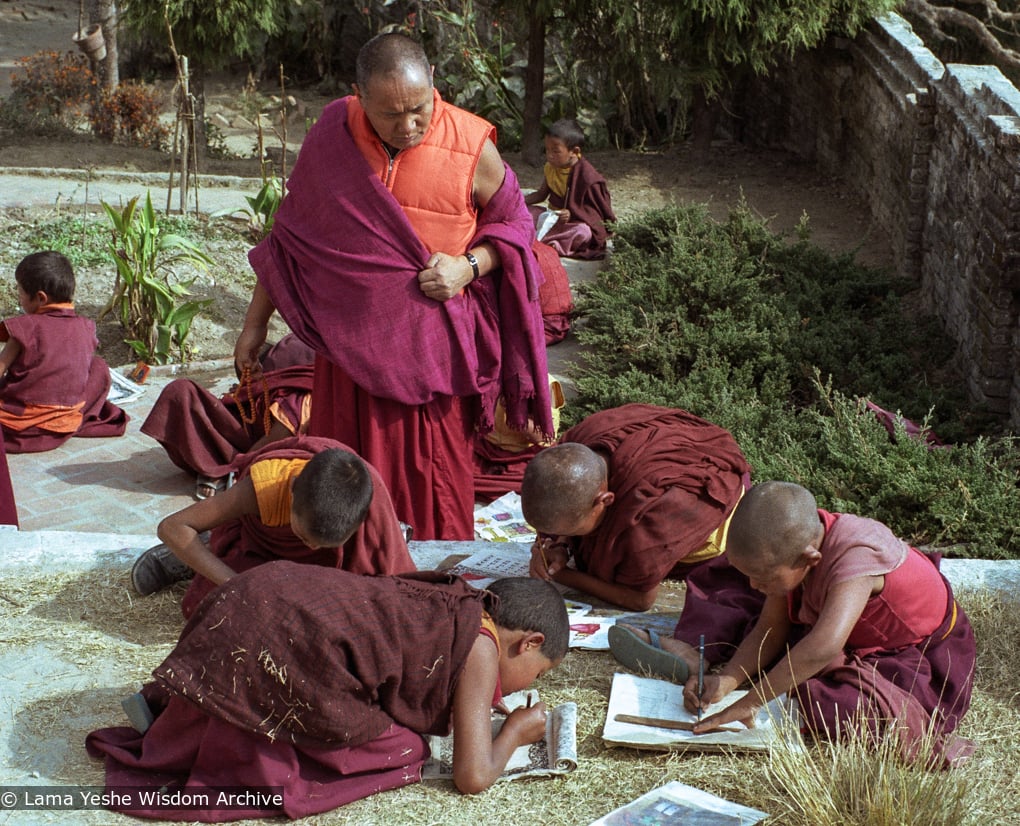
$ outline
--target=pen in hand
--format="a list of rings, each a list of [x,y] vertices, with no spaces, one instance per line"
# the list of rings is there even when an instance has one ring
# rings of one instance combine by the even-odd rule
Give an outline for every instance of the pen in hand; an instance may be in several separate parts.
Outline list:
[[[539,544],[539,548],[543,564],[547,574],[548,574],[549,567],[545,551],[551,541],[548,539],[543,539]]]
[[[698,699],[698,706],[697,717],[699,723],[702,718],[702,699],[704,684],[704,650],[705,638],[703,634],[699,638],[699,656],[698,679],[697,687]]]

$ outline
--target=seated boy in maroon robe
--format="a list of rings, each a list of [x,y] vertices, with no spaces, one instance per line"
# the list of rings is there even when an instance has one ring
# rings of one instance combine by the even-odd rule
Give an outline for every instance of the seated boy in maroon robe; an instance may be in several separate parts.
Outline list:
[[[500,579],[481,592],[458,578],[433,572],[396,577],[366,577],[277,560],[229,580],[200,605],[170,656],[154,671],[155,681],[142,688],[141,697],[155,718],[142,733],[126,726],[92,731],[85,743],[90,756],[105,758],[107,788],[199,794],[218,789],[277,791],[279,798],[245,808],[169,809],[157,798],[145,804],[138,794],[111,797],[118,810],[151,818],[220,821],[284,814],[296,818],[332,809],[375,793],[417,782],[429,750],[422,736],[454,734],[453,781],[462,794],[481,793],[499,777],[514,749],[544,737],[547,713],[543,702],[513,710],[494,737],[490,719],[504,695],[524,689],[563,659],[569,641],[568,619],[562,597],[550,584],[527,578]]]
[[[219,398],[192,379],[178,378],[164,387],[139,431],[157,440],[175,465],[197,475],[195,497],[203,500],[226,488],[239,454],[256,450],[274,441],[307,433],[310,414],[314,352],[291,333],[266,350],[259,360],[262,370],[255,380],[241,385]]]
[[[585,142],[584,134],[577,122],[570,119],[563,119],[553,123],[545,137],[546,161],[543,184],[524,198],[536,220],[540,241],[551,247],[561,256],[580,259],[600,259],[604,257],[609,233],[606,225],[617,220],[612,208],[606,180],[581,153]],[[541,223],[549,212],[558,213],[558,217],[551,229],[546,229]],[[538,205],[548,201],[548,210],[541,209]]]
[[[749,481],[750,467],[730,432],[685,411],[642,404],[631,404],[595,413],[563,434],[558,445],[542,449],[528,465],[520,491],[523,516],[540,535],[532,551],[531,575],[559,583],[632,610],[647,610],[655,603],[660,583],[669,576],[683,578],[694,567],[719,555],[724,549],[726,522]],[[572,556],[575,568],[567,564]]]
[[[683,611],[674,640],[662,640],[662,648],[684,658],[693,674],[698,659],[689,641],[705,634],[707,661],[725,661],[720,670],[705,676],[703,693],[699,699],[696,675],[685,680],[684,703],[690,710],[719,701],[750,678],[752,688],[743,698],[694,727],[700,733],[735,720],[747,722],[762,704],[784,693],[796,697],[803,728],[818,737],[839,739],[858,729],[879,737],[891,724],[898,727],[899,746],[908,760],[923,752],[922,741],[930,741],[933,752],[924,758],[940,766],[969,756],[973,744],[952,735],[970,703],[976,658],[975,638],[968,619],[934,561],[895,536],[885,525],[871,519],[819,510],[812,494],[800,485],[768,481],[752,488],[737,507],[730,524],[727,553],[731,565],[747,577],[750,587],[765,595],[759,618],[743,640],[719,638],[709,602],[699,601]]]
[[[51,250],[27,255],[15,268],[19,302],[24,314],[0,323],[0,342],[6,342],[0,354],[0,421],[8,453],[42,452],[58,447],[73,436],[103,437],[124,435],[128,418],[122,410],[107,401],[111,380],[107,363],[95,354],[98,344],[94,322],[77,315],[72,304],[76,281],[68,258]]]
[[[273,443],[245,457],[239,471],[239,482],[217,496],[198,502],[162,520],[157,530],[162,543],[141,555],[132,569],[132,581],[139,594],[148,594],[197,573],[182,601],[182,612],[188,618],[206,594],[236,574],[278,558],[369,575],[406,573],[416,570],[388,494],[376,471],[338,442],[318,437],[294,437]]]

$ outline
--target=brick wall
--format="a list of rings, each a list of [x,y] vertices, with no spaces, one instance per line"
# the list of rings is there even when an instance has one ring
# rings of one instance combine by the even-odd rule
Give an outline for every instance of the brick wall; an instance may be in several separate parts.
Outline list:
[[[822,172],[838,176],[869,205],[872,214],[889,231],[898,270],[919,280],[926,303],[956,341],[970,396],[1020,428],[1020,92],[993,66],[943,65],[927,50],[902,17],[891,15],[876,21],[853,41],[836,39],[779,67],[734,105],[740,113],[739,131],[743,141],[782,147],[816,163]]]

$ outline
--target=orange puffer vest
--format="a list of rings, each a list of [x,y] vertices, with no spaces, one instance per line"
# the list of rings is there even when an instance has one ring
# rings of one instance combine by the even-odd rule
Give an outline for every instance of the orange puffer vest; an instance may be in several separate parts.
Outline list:
[[[356,97],[348,97],[348,125],[355,142],[368,162],[402,207],[415,231],[430,252],[442,251],[452,255],[462,254],[475,234],[477,214],[472,192],[476,167],[486,139],[496,140],[496,128],[480,117],[448,104],[434,90],[434,110],[430,124],[421,143],[399,152],[392,162]]]

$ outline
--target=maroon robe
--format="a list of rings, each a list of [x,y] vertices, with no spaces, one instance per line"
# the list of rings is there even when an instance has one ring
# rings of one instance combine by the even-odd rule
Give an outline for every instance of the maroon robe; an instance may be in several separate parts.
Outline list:
[[[505,181],[478,217],[478,232],[470,246],[492,243],[501,262],[501,271],[473,281],[461,294],[441,303],[423,296],[417,279],[430,255],[397,202],[365,160],[347,128],[345,99],[330,104],[304,142],[271,233],[248,256],[261,285],[293,331],[317,351],[311,433],[340,439],[378,469],[393,498],[397,513],[421,539],[470,539],[473,535],[472,432],[491,430],[496,402],[503,399],[511,428],[524,429],[530,417],[544,433],[552,433],[543,330],[538,292],[541,279],[531,247],[535,235],[513,171],[507,168]]]
[[[252,400],[244,387],[218,398],[193,380],[181,378],[170,382],[160,394],[140,430],[160,443],[174,464],[183,470],[215,478],[225,476],[234,469],[239,455],[248,451],[264,436],[265,397],[261,391],[266,388],[270,405],[276,404],[295,432],[299,425],[303,400],[311,393],[313,368],[310,364],[264,371],[263,378],[252,383]],[[241,411],[247,414],[254,410],[254,423],[244,423]]]
[[[92,757],[105,757],[107,787],[203,791],[211,787],[283,787],[283,808],[268,806],[241,811],[187,811],[186,818],[218,821],[279,814],[297,817],[325,811],[383,790],[418,781],[428,750],[420,734],[447,734],[451,724],[452,700],[458,679],[479,631],[485,594],[454,578],[433,573],[399,577],[358,577],[336,570],[316,571],[281,560],[230,580],[205,601],[187,624],[174,651],[154,672],[157,682],[142,689],[157,717],[145,735],[124,727],[102,729],[89,734],[85,744]],[[139,816],[177,819],[183,814],[154,806],[120,809]]]
[[[563,434],[559,442],[578,442],[606,455],[609,469],[608,487],[616,496],[598,527],[591,534],[573,539],[574,558],[579,568],[604,581],[643,591],[651,590],[671,574],[683,575],[677,567],[690,554],[704,547],[711,534],[721,525],[740,499],[751,468],[728,431],[682,410],[643,404],[631,404],[595,413]]]
[[[608,235],[607,222],[615,222],[617,218],[612,208],[606,180],[587,159],[582,157],[570,170],[565,198],[551,193],[548,199],[549,207],[555,210],[567,209],[570,213],[570,219],[563,228],[565,237],[570,235],[570,223],[583,223],[591,229],[591,235],[581,246],[569,242],[563,253],[569,257],[580,259],[600,259],[604,257]],[[558,224],[542,240],[548,244],[554,241],[560,228]]]
[[[56,448],[72,437],[110,437],[123,435],[128,421],[128,414],[107,400],[111,382],[108,364],[95,353],[97,345],[94,322],[78,315],[70,308],[13,317],[4,322],[7,333],[22,345],[22,352],[0,381],[0,402],[5,410],[18,414],[28,405],[56,405],[68,407],[83,403],[81,424],[76,432],[56,432],[35,426],[19,430],[3,425],[6,449],[10,453],[27,453],[47,451]]]
[[[922,741],[933,737],[935,763],[947,766],[973,752],[972,743],[952,735],[969,706],[976,666],[976,647],[972,628],[962,608],[955,602],[949,582],[938,572],[938,554],[923,558],[919,551],[907,548],[886,526],[869,519],[818,511],[827,531],[820,547],[823,560],[791,597],[791,645],[806,634],[824,602],[828,587],[848,575],[838,572],[842,564],[868,575],[886,575],[886,589],[869,600],[846,645],[843,656],[796,687],[803,728],[817,736],[838,739],[865,724],[876,736],[894,718],[901,727],[900,744],[906,757],[915,756]],[[721,558],[697,569],[689,576],[686,601],[673,637],[696,646],[702,633],[706,636],[706,662],[726,662],[756,622],[765,597],[751,588],[747,579]],[[930,601],[938,594],[942,622],[919,639],[910,629],[931,613]],[[913,555],[904,563],[889,565],[882,559],[903,559],[899,545]]]
[[[366,462],[374,487],[373,497],[366,517],[353,536],[340,548],[312,550],[294,535],[289,526],[265,526],[256,513],[221,525],[211,531],[210,550],[238,573],[274,560],[283,559],[365,575],[390,575],[415,571],[416,567],[410,555],[386,488],[374,467]],[[330,448],[351,449],[333,440],[314,437],[293,437],[272,443],[253,453],[242,455],[238,461],[239,477],[244,478],[253,464],[263,459],[309,459],[317,453]],[[216,586],[203,576],[196,575],[182,601],[182,611],[186,617],[190,617],[204,597]]]
[[[19,525],[14,494],[9,471],[2,429],[0,429],[0,525]]]
[[[539,293],[546,345],[554,344],[564,339],[570,330],[570,318],[574,308],[568,276],[556,251],[552,247],[536,240],[532,248],[544,277]]]

